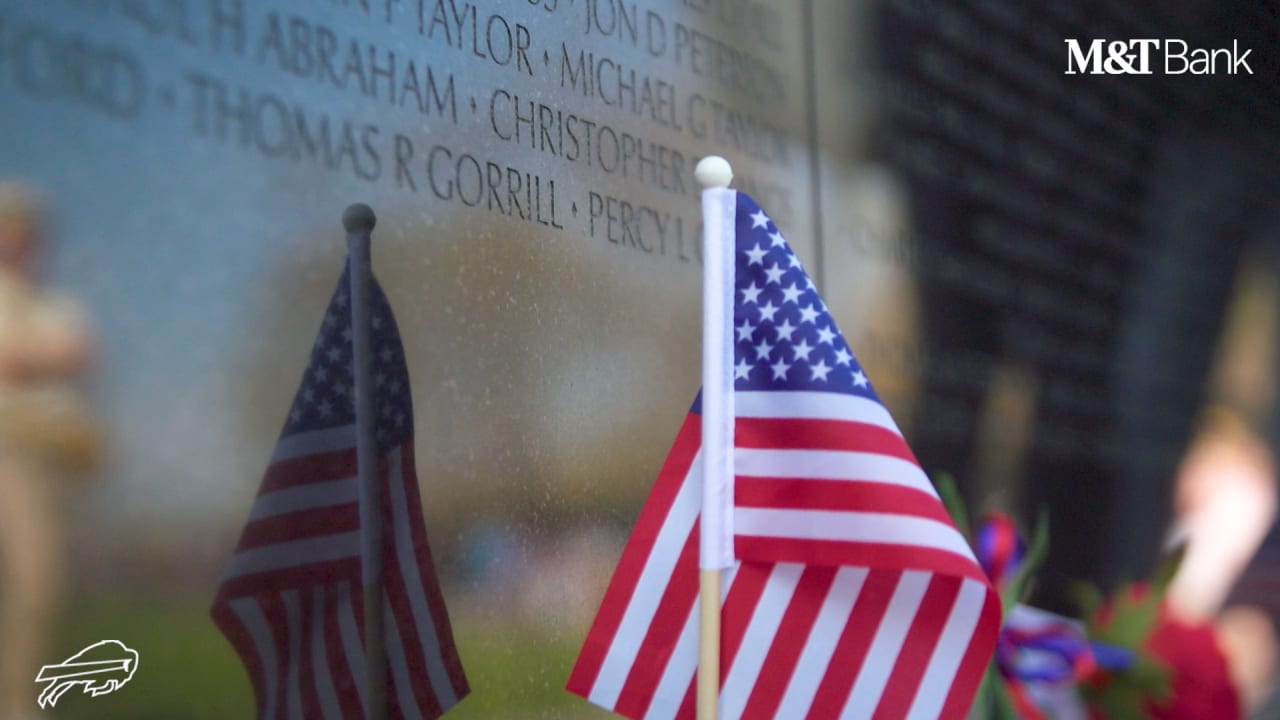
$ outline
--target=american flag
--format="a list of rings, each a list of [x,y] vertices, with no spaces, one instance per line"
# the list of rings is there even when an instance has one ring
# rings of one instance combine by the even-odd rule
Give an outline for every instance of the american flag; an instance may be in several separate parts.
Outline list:
[[[231,642],[251,676],[261,720],[294,719],[352,720],[364,717],[365,656],[352,339],[348,265],[329,304],[309,362],[212,609],[214,621]],[[383,485],[383,582],[388,718],[436,718],[468,693],[427,541],[415,471],[411,398],[403,347],[386,297],[371,277],[370,294],[379,480]]]
[[[796,256],[766,214],[746,194],[723,191],[736,258],[734,320],[734,544],[738,562],[722,575],[721,718],[963,718],[992,653],[1000,621],[999,602],[961,534],[952,525],[933,488],[849,348]],[[698,636],[698,535],[702,478],[700,399],[685,421],[636,524],[569,681],[569,690],[632,719],[693,718]]]

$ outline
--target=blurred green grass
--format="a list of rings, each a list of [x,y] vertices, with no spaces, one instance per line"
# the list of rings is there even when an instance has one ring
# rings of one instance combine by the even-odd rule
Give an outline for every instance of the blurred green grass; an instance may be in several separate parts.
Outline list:
[[[138,589],[100,594],[83,593],[68,602],[50,652],[50,662],[62,659],[101,639],[116,639],[139,652],[139,668],[132,682],[117,692],[96,698],[74,690],[61,697],[53,716],[61,720],[229,720],[255,718],[251,683],[233,650],[208,617],[209,597],[179,597]],[[519,720],[571,720],[612,717],[562,689],[581,642],[581,632],[552,627],[530,627],[508,619],[482,616],[454,606],[454,630],[473,693],[446,716],[450,720],[502,719]],[[32,683],[32,709],[40,687]]]
[[[156,593],[130,592],[105,594],[81,594],[69,601],[53,645],[50,661],[65,659],[90,643],[105,639],[116,639],[139,652],[139,666],[132,681],[117,692],[95,698],[75,689],[58,700],[56,718],[67,720],[189,720],[254,718],[251,685],[230,645],[217,630],[208,616],[209,599],[188,597],[179,600]],[[38,686],[33,685],[33,705]]]

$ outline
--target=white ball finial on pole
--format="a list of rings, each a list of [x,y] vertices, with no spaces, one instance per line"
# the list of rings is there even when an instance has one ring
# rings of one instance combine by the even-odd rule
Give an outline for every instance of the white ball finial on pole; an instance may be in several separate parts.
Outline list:
[[[695,177],[703,188],[728,187],[733,179],[733,171],[728,161],[721,156],[711,155],[705,157],[698,162],[695,168]]]

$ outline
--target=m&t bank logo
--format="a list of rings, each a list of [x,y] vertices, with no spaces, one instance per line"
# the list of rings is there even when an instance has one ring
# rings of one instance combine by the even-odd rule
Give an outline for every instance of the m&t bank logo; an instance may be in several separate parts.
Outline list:
[[[1165,75],[1193,74],[1198,75],[1254,73],[1246,60],[1253,49],[1246,49],[1241,53],[1237,41],[1233,39],[1231,48],[1192,48],[1183,40],[1150,38],[1108,41],[1100,38],[1090,40],[1084,47],[1079,39],[1065,39],[1067,50],[1067,62],[1065,74],[1153,75],[1153,59]]]

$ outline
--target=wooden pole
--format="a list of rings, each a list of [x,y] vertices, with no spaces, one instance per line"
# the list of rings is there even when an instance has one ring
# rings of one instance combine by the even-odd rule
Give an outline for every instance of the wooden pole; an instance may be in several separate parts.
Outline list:
[[[379,477],[374,394],[370,295],[371,261],[371,233],[377,221],[371,208],[363,204],[353,204],[346,209],[342,219],[347,235],[352,323],[358,474],[360,494],[361,556],[364,613],[366,674],[365,720],[386,720],[387,700],[384,627],[382,489]]]
[[[716,720],[718,716],[720,661],[720,570],[700,570],[699,662],[697,672],[697,695],[696,720]]]

